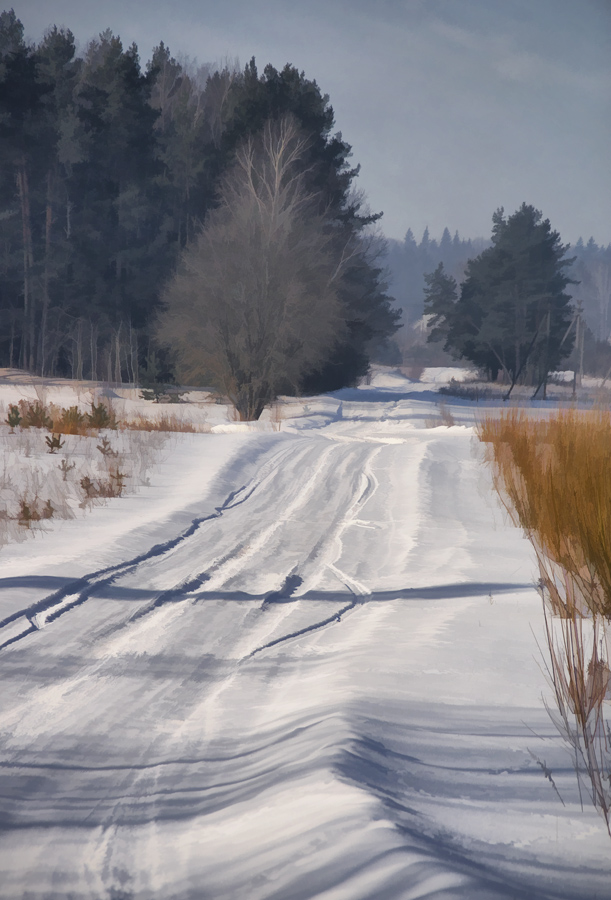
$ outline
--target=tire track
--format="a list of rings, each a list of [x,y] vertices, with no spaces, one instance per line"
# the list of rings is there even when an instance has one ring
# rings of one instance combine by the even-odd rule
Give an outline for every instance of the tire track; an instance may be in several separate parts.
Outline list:
[[[282,464],[286,456],[295,452],[295,448],[290,446],[274,454],[270,460],[266,461],[251,481],[230,492],[222,504],[208,515],[195,518],[183,532],[168,541],[155,545],[147,551],[129,560],[96,571],[71,582],[39,601],[0,620],[0,641],[4,630],[6,639],[0,643],[0,651],[46,626],[70,610],[85,603],[98,589],[112,585],[118,578],[134,572],[142,564],[170,553],[198,532],[203,525],[221,517],[231,510],[247,502],[252,496]],[[204,573],[196,579],[186,581],[159,596],[146,610],[152,610],[185,592],[197,589],[206,580]]]
[[[358,521],[359,512],[379,487],[379,483],[372,469],[373,461],[380,451],[379,447],[367,456],[359,482],[359,491],[337,525],[330,546],[339,544],[333,562],[327,561],[325,565],[348,589],[353,596],[352,600],[332,615],[295,631],[269,641],[250,652],[245,659],[249,659],[269,648],[340,622],[343,616],[357,606],[366,603],[371,596],[371,591],[364,585],[340,570],[335,564],[341,557],[343,549],[342,535],[346,528]],[[267,598],[262,607],[263,610],[266,604],[277,603],[297,602],[304,599],[303,595],[293,596],[303,582],[298,569],[294,569],[288,576],[278,596]]]

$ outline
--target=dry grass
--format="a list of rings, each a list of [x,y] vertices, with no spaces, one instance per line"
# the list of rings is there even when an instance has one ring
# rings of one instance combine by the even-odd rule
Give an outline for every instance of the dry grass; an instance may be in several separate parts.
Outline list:
[[[197,427],[180,416],[165,413],[160,416],[152,418],[140,414],[128,419],[118,420],[110,403],[92,403],[89,412],[82,412],[77,405],[67,408],[59,407],[52,404],[48,405],[43,402],[22,400],[16,405],[11,405],[5,422],[13,428],[18,427],[23,429],[36,428],[43,428],[55,434],[90,436],[104,429],[124,430],[192,433],[210,431],[209,427],[202,423]]]
[[[499,491],[509,499],[509,509],[518,525],[522,526],[535,545],[542,568],[542,577],[555,613],[567,615],[587,611],[611,620],[611,415],[606,411],[561,411],[547,419],[533,418],[524,410],[512,409],[497,418],[486,418],[479,425],[479,438],[488,443]]]
[[[115,429],[119,426],[110,404],[92,402],[90,411],[82,412],[76,405],[68,408],[59,407],[53,404],[48,405],[42,400],[32,401],[20,400],[17,405],[9,405],[9,413],[5,421],[13,430],[16,426],[25,429],[31,428],[48,430],[56,434],[88,436],[101,429]]]
[[[122,430],[101,432],[92,428],[89,434],[50,433],[44,428],[32,426],[10,428],[9,423],[0,424],[0,545],[40,534],[51,528],[56,520],[71,519],[94,507],[133,492],[148,482],[148,471],[169,439],[168,433]]]
[[[425,420],[425,427],[429,428],[433,428],[442,426],[451,427],[456,424],[452,413],[444,400],[440,400],[437,405],[438,407],[438,415],[431,417],[427,417]]]
[[[525,410],[512,409],[497,417],[483,418],[478,427],[479,438],[488,444],[488,457],[493,466],[495,485],[515,523],[523,528],[534,546],[539,565],[541,594],[552,615],[545,611],[546,635],[549,653],[548,671],[559,714],[549,713],[571,748],[579,782],[583,775],[593,804],[603,817],[611,837],[611,735],[609,710],[611,614],[611,414],[607,411],[561,411],[545,419],[531,417]]]
[[[197,428],[191,423],[175,415],[163,414],[159,417],[151,419],[143,415],[139,415],[127,420],[121,422],[120,427],[131,430],[153,432],[151,431],[170,432],[195,433],[204,430],[204,427]]]

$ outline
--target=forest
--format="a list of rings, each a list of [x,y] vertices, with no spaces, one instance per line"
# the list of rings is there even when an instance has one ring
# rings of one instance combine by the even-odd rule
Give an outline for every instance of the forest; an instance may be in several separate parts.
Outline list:
[[[12,10],[0,15],[0,128],[2,163],[0,178],[0,365],[20,367],[39,374],[134,382],[174,379],[177,362],[172,350],[155,338],[164,290],[176,275],[183,254],[194,242],[222,200],[222,183],[241,149],[270,122],[291,117],[299,134],[299,156],[285,172],[287,179],[295,177],[325,239],[337,307],[333,340],[325,343],[326,352],[297,373],[293,389],[329,390],[352,382],[367,371],[370,357],[398,327],[399,313],[391,308],[376,243],[366,234],[378,217],[362,210],[363,200],[352,184],[359,170],[350,164],[351,148],[334,129],[334,111],[317,84],[288,64],[279,72],[269,64],[260,74],[253,58],[242,71],[235,65],[194,67],[179,63],[161,41],[143,68],[135,45],[125,49],[110,30],[90,42],[82,56],[77,56],[72,32],[52,26],[37,47],[25,44],[22,25]],[[207,383],[214,383],[216,365],[198,374]],[[305,270],[289,275],[292,293],[298,280],[309,277]],[[294,250],[300,237],[295,229],[288,237]]]
[[[260,73],[253,58],[243,69],[235,63],[198,65],[175,59],[162,41],[143,66],[135,44],[128,48],[108,29],[78,54],[71,31],[51,26],[37,46],[26,43],[22,24],[12,10],[0,14],[0,364],[40,374],[143,383],[189,378],[244,397],[264,357],[267,367],[255,406],[281,390],[300,392],[331,390],[354,382],[367,371],[370,361],[433,364],[464,357],[461,348],[431,344],[423,315],[428,278],[442,262],[446,274],[460,284],[467,278],[468,264],[490,248],[491,239],[452,237],[447,227],[438,240],[426,229],[418,244],[410,228],[403,242],[384,239],[356,184],[359,168],[352,163],[352,148],[335,129],[334,110],[318,85],[288,63],[280,72],[269,64]],[[271,321],[235,340],[239,310],[235,287],[216,285],[217,307],[233,317],[231,324],[201,307],[201,334],[213,334],[222,359],[202,350],[207,365],[187,365],[189,353],[176,329],[168,343],[168,304],[184,310],[177,299],[178,282],[185,286],[185,267],[196,265],[196,245],[218,246],[222,228],[233,228],[232,246],[261,246],[265,230],[277,228],[272,218],[257,223],[258,232],[239,232],[240,212],[228,202],[231,175],[245,146],[251,146],[257,182],[254,195],[260,211],[264,171],[277,147],[264,149],[260,137],[269,122],[284,122],[299,153],[284,169],[282,191],[298,189],[299,203],[308,208],[309,231],[292,226],[283,233],[285,260],[300,258],[300,270],[287,271],[277,256],[265,258],[276,281],[262,289],[251,266],[249,291],[258,290],[260,305],[283,285],[285,300],[275,307],[276,322],[286,321],[287,308],[305,310],[315,294],[303,240],[325,261],[316,276],[331,287],[326,306],[327,332],[287,333],[274,343],[269,340]],[[564,249],[573,261],[565,288],[570,301],[582,310],[586,369],[599,372],[611,365],[608,340],[611,333],[611,249],[591,240]],[[192,297],[202,295],[202,285],[191,283]],[[291,363],[278,377],[278,358]]]

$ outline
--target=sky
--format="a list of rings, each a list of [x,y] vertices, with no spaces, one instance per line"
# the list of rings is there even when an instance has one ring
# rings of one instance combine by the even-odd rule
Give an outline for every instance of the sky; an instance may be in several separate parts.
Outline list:
[[[384,211],[380,226],[387,237],[402,239],[410,227],[418,239],[426,226],[437,239],[445,226],[465,237],[490,237],[492,212],[502,206],[509,215],[525,201],[541,210],[565,243],[593,236],[600,245],[611,243],[611,0],[301,0],[145,0],[15,0],[13,5],[29,39],[37,42],[51,24],[70,28],[81,48],[108,27],[127,45],[137,42],[143,66],[162,39],[174,56],[187,56],[203,63],[237,59],[244,66],[253,55],[261,72],[268,62],[281,69],[289,61],[328,94],[335,113],[336,128],[353,148],[352,162],[362,167],[357,181],[373,212]]]

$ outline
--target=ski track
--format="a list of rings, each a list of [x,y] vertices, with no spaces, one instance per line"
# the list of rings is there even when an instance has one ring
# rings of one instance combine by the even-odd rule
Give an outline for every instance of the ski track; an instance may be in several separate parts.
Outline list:
[[[130,558],[84,576],[0,621],[5,710],[0,721],[0,896],[9,900],[158,900],[311,900],[502,900],[582,900],[583,896],[611,900],[611,869],[603,861],[597,818],[580,813],[570,763],[531,686],[538,668],[532,659],[510,680],[494,666],[500,654],[492,636],[480,642],[494,615],[507,615],[502,649],[524,640],[538,607],[518,533],[492,523],[492,512],[477,492],[477,468],[468,433],[442,429],[413,433],[411,400],[385,403],[340,402],[333,416],[307,436],[293,435],[264,457],[255,475],[180,533]],[[499,551],[496,563],[477,554],[483,533]],[[550,771],[567,805],[562,808],[541,771]],[[454,655],[452,643],[472,648],[471,657]],[[584,851],[578,863],[568,861],[575,845]]]

